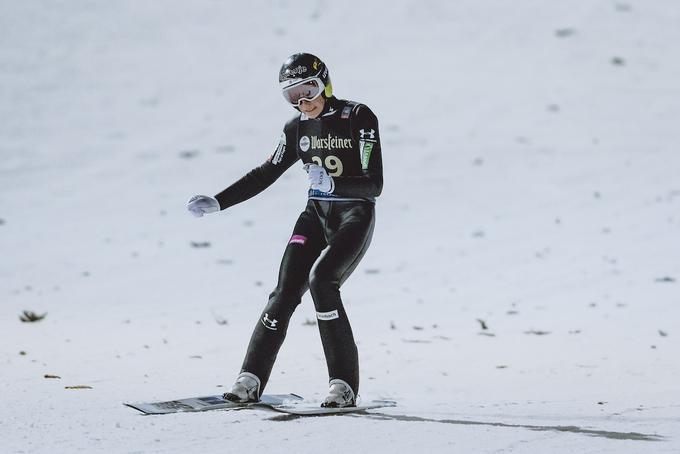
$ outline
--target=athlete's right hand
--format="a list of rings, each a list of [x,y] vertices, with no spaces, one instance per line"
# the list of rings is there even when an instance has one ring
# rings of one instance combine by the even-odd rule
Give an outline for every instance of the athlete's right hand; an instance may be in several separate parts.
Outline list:
[[[201,195],[195,195],[191,197],[187,203],[187,207],[188,211],[192,213],[196,217],[201,217],[205,214],[216,212],[220,210],[220,206],[218,201],[214,198],[209,196]]]

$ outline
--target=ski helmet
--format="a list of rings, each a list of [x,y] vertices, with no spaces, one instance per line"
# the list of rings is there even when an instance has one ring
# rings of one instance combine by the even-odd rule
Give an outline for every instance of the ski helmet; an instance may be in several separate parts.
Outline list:
[[[279,77],[280,86],[287,101],[298,107],[300,100],[311,100],[321,95],[327,98],[332,97],[332,86],[328,69],[321,59],[311,54],[305,53],[298,53],[289,57],[283,64],[280,70]]]

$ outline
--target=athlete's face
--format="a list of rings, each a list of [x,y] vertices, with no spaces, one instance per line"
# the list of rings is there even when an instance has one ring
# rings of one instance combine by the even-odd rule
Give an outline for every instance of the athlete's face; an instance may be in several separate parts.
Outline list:
[[[323,96],[319,96],[312,101],[302,100],[300,101],[299,110],[312,119],[313,119],[319,116],[323,110],[325,103],[325,99]]]

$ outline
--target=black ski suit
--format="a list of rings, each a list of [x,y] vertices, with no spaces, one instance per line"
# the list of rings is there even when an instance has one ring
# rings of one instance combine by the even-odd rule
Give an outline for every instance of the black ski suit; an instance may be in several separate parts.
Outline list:
[[[307,206],[298,219],[282,259],[276,288],[271,294],[252,335],[241,371],[255,374],[261,381],[260,394],[267,383],[279,349],[284,340],[290,318],[306,290],[310,290],[314,303],[330,379],[342,379],[351,386],[356,396],[359,385],[358,354],[349,321],[341,300],[340,287],[356,267],[369,246],[374,228],[374,200],[382,191],[382,160],[377,118],[367,106],[331,97],[327,100],[322,112],[315,120],[300,114],[286,124],[278,146],[268,160],[216,196],[221,210],[252,197],[267,188],[298,160],[323,166],[334,181],[332,194],[310,189]]]

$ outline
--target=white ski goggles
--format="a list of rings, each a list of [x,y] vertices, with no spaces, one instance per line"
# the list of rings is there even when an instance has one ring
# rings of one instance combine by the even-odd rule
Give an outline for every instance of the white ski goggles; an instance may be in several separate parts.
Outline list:
[[[282,94],[287,101],[294,106],[300,107],[300,101],[312,101],[322,94],[326,87],[320,78],[314,77],[295,82],[282,88]]]

